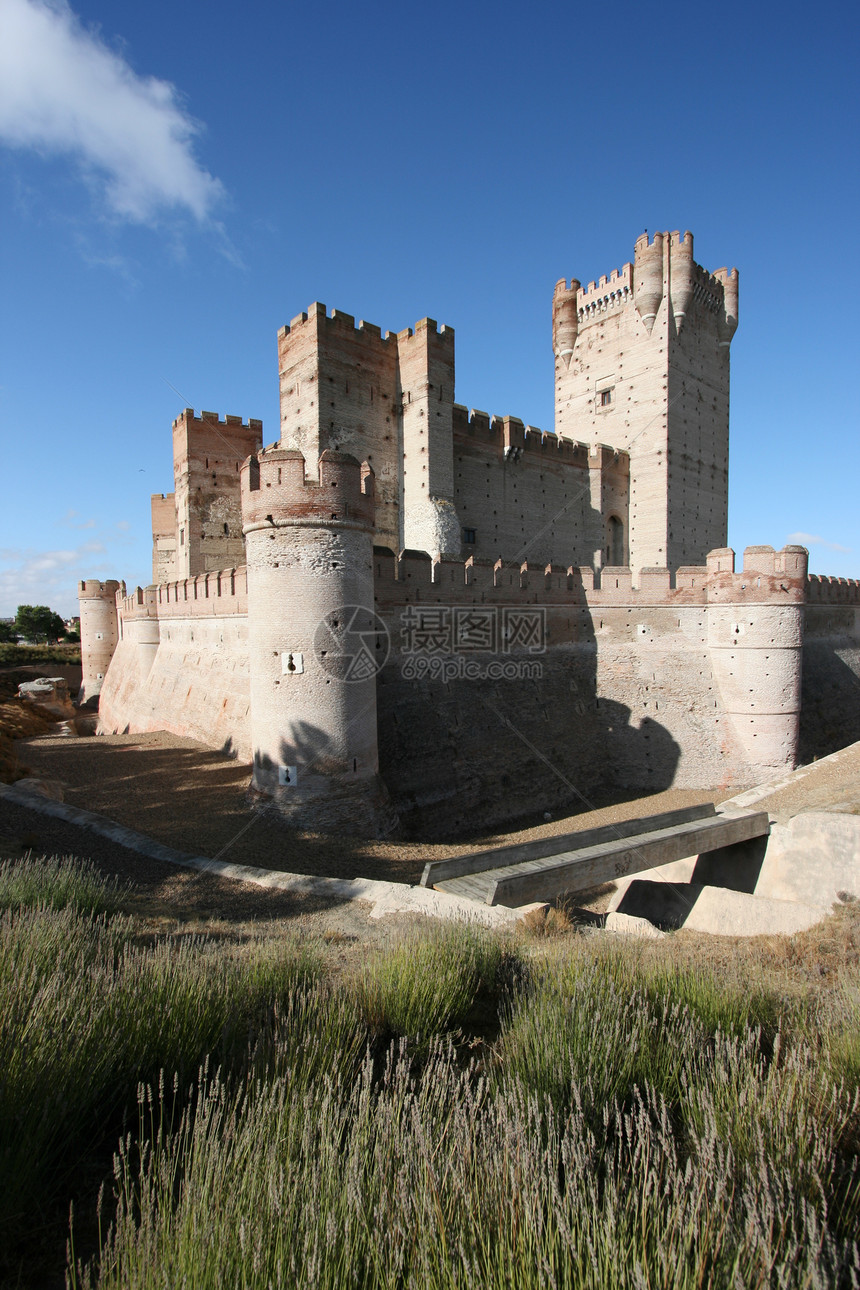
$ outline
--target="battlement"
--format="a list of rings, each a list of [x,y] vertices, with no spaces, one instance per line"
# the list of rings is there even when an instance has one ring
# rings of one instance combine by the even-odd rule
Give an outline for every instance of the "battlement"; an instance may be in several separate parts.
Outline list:
[[[810,575],[807,583],[808,603],[813,604],[838,605],[860,605],[860,581],[857,580],[817,575]]]
[[[87,579],[79,582],[78,587],[78,599],[93,599],[114,601],[121,585],[117,580],[100,581],[95,579]]]
[[[241,486],[243,525],[246,533],[253,528],[295,523],[343,524],[372,526],[374,521],[374,475],[372,469],[348,454],[326,450],[319,459],[317,480],[305,476],[305,456],[297,450],[274,448],[246,458],[241,469]]]
[[[577,291],[577,304],[579,319],[583,320],[595,313],[605,311],[611,308],[627,304],[632,297],[633,289],[633,265],[626,262],[620,270],[616,269],[612,270],[609,276],[601,276],[596,284],[593,280],[584,288]]]
[[[356,332],[385,344],[392,342],[399,343],[424,333],[436,334],[442,342],[454,344],[454,329],[428,317],[419,320],[414,327],[395,332],[388,330],[383,333],[380,326],[360,319],[356,326],[355,316],[334,308],[328,315],[326,305],[321,302],[314,302],[309,309],[293,318],[289,325],[282,326],[277,333],[279,344],[311,321],[320,323],[330,329],[345,332]]]
[[[193,408],[185,408],[172,423],[174,431],[181,426],[194,422],[200,425],[206,425],[223,428],[239,428],[262,434],[262,420],[249,418],[246,423],[241,416],[226,414],[222,419],[218,413],[204,410],[197,416]]]
[[[637,238],[634,244],[634,251],[636,255],[640,255],[644,251],[659,246],[661,253],[664,235],[662,232],[656,232],[649,238],[647,230]]]
[[[441,603],[508,603],[570,605],[590,610],[614,606],[661,606],[738,604],[787,606],[801,603],[805,599],[807,554],[804,548],[787,547],[777,553],[773,548],[752,547],[745,550],[743,571],[734,572],[734,552],[727,548],[711,551],[706,566],[683,566],[673,573],[667,568],[650,567],[639,570],[637,577],[628,566],[605,566],[601,569],[483,558],[430,557],[426,552],[403,551],[399,557],[380,547],[374,550],[375,582],[379,601],[393,605],[416,602]],[[859,582],[835,593],[834,604],[847,602],[858,596]]]
[[[453,431],[455,441],[484,443],[495,448],[509,459],[516,452],[515,461],[524,453],[564,460],[584,468],[595,463],[588,461],[594,452],[587,443],[570,439],[527,424],[517,417],[492,415],[477,409],[469,410],[465,405],[453,404]],[[629,458],[627,453],[600,445],[604,452],[612,455],[613,464],[619,464],[623,471],[629,470]]]
[[[117,607],[121,619],[125,622],[133,620],[150,619],[155,619],[159,618],[158,605],[158,588],[153,585],[143,588],[139,586],[129,594],[122,583],[121,591],[117,596]]]
[[[160,584],[155,588],[158,618],[198,616],[242,615],[247,613],[247,569],[243,566]]]

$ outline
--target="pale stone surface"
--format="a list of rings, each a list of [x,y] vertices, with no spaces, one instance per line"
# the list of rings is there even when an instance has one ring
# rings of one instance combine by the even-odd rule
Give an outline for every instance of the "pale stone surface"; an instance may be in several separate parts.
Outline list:
[[[650,921],[662,926],[729,936],[750,936],[772,934],[795,934],[805,930],[826,918],[828,910],[818,905],[760,897],[719,887],[702,886],[697,884],[673,884],[637,879],[629,887],[617,911]]]
[[[860,900],[860,816],[826,812],[809,812],[794,817],[787,826],[774,825],[755,888],[755,895],[781,900],[794,900],[828,906],[842,900]]]
[[[657,927],[646,918],[622,913],[615,911],[611,911],[606,915],[605,924],[605,929],[612,933],[648,939],[661,939],[665,937],[666,933]]]
[[[635,874],[620,878],[615,881],[615,889],[609,901],[608,909],[611,913],[619,909],[631,884],[637,881],[649,881],[657,883],[684,884],[691,882],[697,863],[697,857],[693,856]]]
[[[68,685],[64,677],[43,678],[18,684],[18,696],[35,709],[51,716],[70,719],[74,717],[74,710],[69,696]]]

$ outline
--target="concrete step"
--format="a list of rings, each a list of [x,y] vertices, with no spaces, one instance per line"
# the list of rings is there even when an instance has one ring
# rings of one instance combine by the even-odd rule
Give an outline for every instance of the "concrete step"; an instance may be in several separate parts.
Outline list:
[[[433,884],[437,889],[489,904],[520,905],[531,901],[548,900],[567,892],[584,890],[621,877],[766,834],[770,828],[766,812],[743,812],[695,820],[621,837],[617,836],[550,856],[541,857],[437,881]],[[639,820],[638,827],[654,822]]]

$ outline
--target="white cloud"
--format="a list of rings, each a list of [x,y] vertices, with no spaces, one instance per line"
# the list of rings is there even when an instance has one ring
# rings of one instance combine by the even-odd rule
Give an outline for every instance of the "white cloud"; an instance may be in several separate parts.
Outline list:
[[[827,540],[822,537],[800,531],[787,535],[786,543],[802,545],[806,547],[819,546],[837,552],[850,553],[852,549],[840,544]]]
[[[71,548],[40,550],[29,548],[0,548],[0,616],[13,616],[19,604],[48,604],[66,617],[77,612],[77,582],[87,578],[118,578],[117,565],[123,563],[110,548],[127,545],[128,539],[106,535],[104,541],[96,537]]]
[[[192,142],[200,127],[184,110],[175,87],[167,81],[140,76],[95,34],[86,30],[64,0],[0,0],[0,139],[9,145],[74,156],[101,177],[109,209],[116,215],[134,222],[151,222],[162,208],[184,209],[203,222],[224,193],[220,182],[201,167],[193,155]]]

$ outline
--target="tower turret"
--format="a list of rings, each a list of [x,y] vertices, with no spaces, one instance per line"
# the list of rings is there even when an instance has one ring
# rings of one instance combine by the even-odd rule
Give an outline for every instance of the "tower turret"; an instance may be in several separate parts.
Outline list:
[[[663,234],[655,232],[653,240],[650,244],[646,233],[637,239],[634,249],[634,300],[635,306],[649,334],[651,333],[663,295]]]
[[[718,330],[721,346],[727,348],[730,344],[738,325],[739,291],[739,280],[737,268],[733,268],[730,272],[724,267],[715,272],[714,278],[723,284],[723,306],[718,315]]]
[[[320,458],[318,479],[305,479],[305,459],[298,450],[275,448],[247,458],[241,469],[241,495],[247,559],[250,678],[250,726],[253,755],[253,787],[270,797],[298,825],[366,834],[386,831],[394,821],[378,772],[375,676],[387,653],[387,633],[373,611],[372,535],[374,524],[374,476],[352,456],[327,449]]]
[[[118,641],[118,621],[116,596],[121,584],[113,579],[103,582],[93,579],[80,581],[79,588],[80,626],[82,665],[82,681],[78,697],[80,704],[99,696],[106,673]]]
[[[569,368],[576,342],[578,331],[578,294],[581,285],[578,280],[572,279],[569,288],[566,279],[562,278],[556,283],[553,299],[553,351],[557,359],[563,362],[566,368]]]
[[[605,545],[624,547],[632,568],[700,566],[709,552],[727,542],[729,394],[729,344],[737,323],[737,271],[711,273],[693,260],[694,237],[688,232],[644,234],[635,242],[634,263],[624,265],[578,292],[576,348],[569,366],[555,358],[556,433],[569,438],[607,444],[629,453],[629,498],[616,497],[604,521],[615,515],[614,538]],[[555,285],[554,318],[563,282]]]
[[[682,241],[679,232],[674,232],[669,235],[669,272],[670,296],[675,322],[676,332],[680,332],[692,300],[694,284],[695,266],[693,256],[693,234],[687,230]]]

